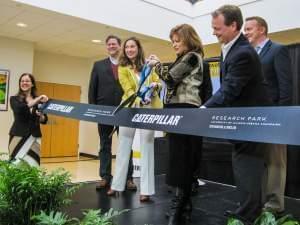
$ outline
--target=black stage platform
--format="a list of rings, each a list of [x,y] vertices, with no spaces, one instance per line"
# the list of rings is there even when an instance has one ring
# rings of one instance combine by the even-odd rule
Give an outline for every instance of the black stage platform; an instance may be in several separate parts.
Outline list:
[[[125,213],[116,220],[117,225],[163,225],[168,224],[164,214],[168,207],[172,194],[167,191],[169,190],[165,182],[165,175],[158,175],[156,178],[156,194],[152,197],[152,201],[148,203],[140,203],[139,198],[139,191],[136,192],[126,191],[122,193],[117,197],[110,197],[106,195],[106,190],[96,191],[95,187],[97,183],[93,182],[84,184],[77,193],[73,197],[74,203],[63,210],[71,217],[76,217],[81,218],[83,209],[97,209],[101,208],[103,212],[107,211],[110,207],[118,210],[125,209],[130,209],[130,211]],[[223,212],[228,209],[234,210],[236,204],[235,197],[235,187],[207,181],[206,185],[199,187],[199,191],[193,198],[193,205],[194,209],[192,213],[192,221],[188,224],[193,225],[225,225],[227,220],[223,215]],[[286,198],[286,213],[291,214],[300,221],[300,200],[290,198]],[[136,184],[138,184],[139,180],[135,179]]]

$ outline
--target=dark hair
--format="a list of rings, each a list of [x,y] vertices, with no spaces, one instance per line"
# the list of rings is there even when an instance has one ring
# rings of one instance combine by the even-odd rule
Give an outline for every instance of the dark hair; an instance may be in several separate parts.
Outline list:
[[[119,64],[122,66],[129,66],[129,65],[133,67],[138,71],[141,71],[143,66],[145,63],[145,56],[144,51],[140,42],[136,37],[131,37],[124,41],[122,48],[122,51],[119,60]],[[130,41],[130,40],[135,42],[138,48],[138,53],[136,58],[134,62],[130,62],[132,61],[127,57],[125,50],[125,47],[128,41]]]
[[[32,85],[31,91],[30,94],[33,98],[37,97],[37,92],[36,83],[35,79],[33,75],[29,73],[24,73],[20,76],[19,81],[19,88],[17,96],[19,96],[21,98],[25,98],[25,94],[21,89],[21,80],[24,76],[28,76],[30,78]]]
[[[228,26],[232,24],[234,22],[236,22],[237,30],[241,30],[243,23],[243,18],[242,13],[239,7],[234,5],[224,5],[222,6],[216,10],[211,14],[213,18],[214,18],[220,15],[220,14],[224,16],[225,21],[225,25]]]
[[[201,54],[201,56],[204,56],[203,46],[200,38],[195,30],[191,25],[187,24],[180,24],[182,25],[178,25],[171,29],[169,36],[172,42],[172,39],[175,34],[178,35],[178,36],[188,48],[188,51],[192,51],[197,52]]]
[[[266,20],[261,17],[257,16],[252,16],[254,17],[250,17],[246,18],[246,21],[255,20],[259,26],[264,27],[265,29],[265,30],[264,34],[267,35],[268,33],[268,25],[266,21]]]
[[[105,41],[106,45],[107,43],[110,39],[114,39],[117,40],[118,44],[121,45],[121,39],[117,36],[113,35],[109,35],[109,37],[108,35]]]

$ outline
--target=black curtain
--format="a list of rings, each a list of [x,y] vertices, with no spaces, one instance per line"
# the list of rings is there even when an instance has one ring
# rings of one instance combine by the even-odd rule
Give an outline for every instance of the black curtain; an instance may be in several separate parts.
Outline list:
[[[292,197],[300,198],[300,146],[293,146],[289,145],[287,153],[287,172],[286,191],[286,195]],[[300,84],[300,57],[299,59],[300,53],[300,43],[295,43],[297,44],[292,44],[287,46],[289,50],[291,61],[292,70],[293,92],[293,105],[300,105],[300,88],[299,90]],[[300,132],[299,137],[300,139]]]

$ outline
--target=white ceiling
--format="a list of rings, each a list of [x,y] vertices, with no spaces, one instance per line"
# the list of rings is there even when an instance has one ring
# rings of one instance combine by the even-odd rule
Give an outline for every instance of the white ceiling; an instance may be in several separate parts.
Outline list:
[[[106,54],[104,43],[107,35],[112,34],[118,35],[123,40],[131,36],[135,36],[141,40],[147,54],[153,53],[158,54],[163,61],[171,61],[174,57],[174,53],[169,42],[167,41],[117,28],[103,24],[81,19],[76,17],[61,14],[51,11],[27,5],[9,0],[0,0],[0,36],[8,37],[33,42],[36,50],[79,57],[92,58],[103,58]],[[270,35],[276,41],[286,44],[300,42],[300,28],[275,33]],[[219,55],[219,44],[210,44],[205,47],[206,56],[214,56]],[[19,22],[27,23],[28,27],[22,28],[15,25]],[[100,39],[103,43],[95,44],[90,41],[94,39]],[[155,3],[161,3],[161,0],[140,0]],[[231,0],[244,3],[252,0]],[[205,3],[205,0],[194,5]],[[186,4],[191,4],[183,1]]]
[[[112,34],[119,36],[123,40],[129,37],[135,36],[140,39],[145,49],[146,53],[161,52],[163,56],[162,59],[165,58],[169,59],[172,55],[171,47],[169,42],[155,38],[136,33],[89,21],[30,6],[8,0],[0,0],[0,36],[8,37],[33,42],[36,50],[81,57],[92,58],[100,58],[105,56],[106,52],[104,43],[107,35]],[[24,23],[29,26],[24,29],[15,25],[20,22]],[[94,39],[99,39],[103,42],[96,44],[90,41]]]
[[[187,1],[180,0],[174,1],[176,0],[140,0],[142,1],[155,6],[178,14],[183,15],[189,18],[194,19],[205,15],[209,15],[212,11],[216,9],[220,6],[226,4],[231,4],[235,5],[240,6],[258,1],[261,1],[259,0],[202,0],[192,5],[192,4]]]

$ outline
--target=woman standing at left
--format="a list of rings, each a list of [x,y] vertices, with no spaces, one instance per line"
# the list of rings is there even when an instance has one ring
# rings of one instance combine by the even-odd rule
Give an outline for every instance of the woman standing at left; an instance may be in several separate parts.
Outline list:
[[[27,73],[23,73],[19,79],[19,90],[16,96],[10,96],[10,104],[13,111],[14,117],[14,121],[9,133],[10,136],[9,141],[9,148],[10,160],[17,162],[23,160],[27,162],[33,166],[39,166],[40,162],[40,140],[41,136],[40,123],[46,124],[47,120],[47,116],[38,110],[38,103],[44,103],[48,101],[48,97],[44,95],[37,96],[37,92],[35,79],[32,74]]]

